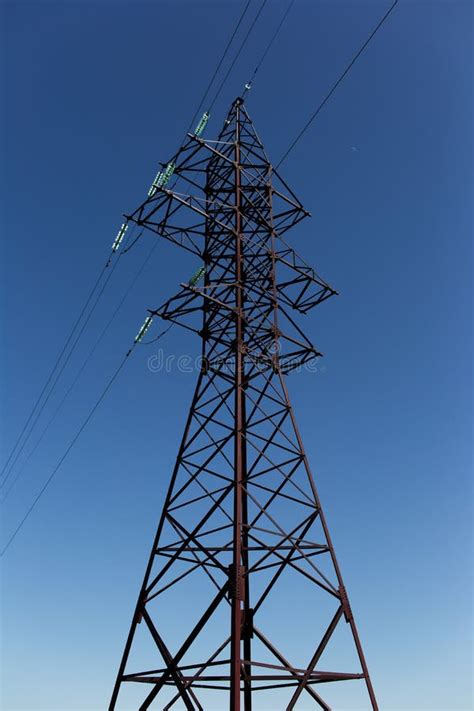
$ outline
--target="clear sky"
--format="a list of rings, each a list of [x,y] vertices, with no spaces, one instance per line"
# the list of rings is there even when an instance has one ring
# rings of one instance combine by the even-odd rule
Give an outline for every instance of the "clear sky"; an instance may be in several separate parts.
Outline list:
[[[341,294],[304,319],[305,329],[325,356],[318,372],[292,375],[288,385],[352,602],[381,710],[471,710],[471,444],[471,384],[472,84],[472,3],[458,0],[403,0],[283,167],[282,174],[314,217],[290,233],[292,244]],[[110,249],[122,216],[141,202],[161,160],[166,160],[179,144],[243,3],[223,0],[18,2],[2,3],[2,144],[4,193],[2,243],[2,461],[6,458]],[[102,711],[106,708],[191,396],[196,373],[151,371],[147,364],[156,348],[138,350],[2,561],[2,708],[6,711]],[[296,0],[284,29],[258,75],[246,105],[273,161],[277,160],[389,4],[380,0]],[[159,246],[42,444],[28,462],[2,509],[2,541],[6,540],[50,472],[135,335],[148,307],[158,306],[196,267],[195,262],[165,243]],[[119,265],[40,423],[44,426],[123,293],[153,239],[151,235]],[[211,117],[206,136],[216,135],[229,104],[240,91],[287,4],[270,0]],[[161,343],[166,355],[197,354],[198,342],[176,328]],[[26,456],[42,431],[39,426],[25,449]],[[345,711],[361,707],[345,697]]]

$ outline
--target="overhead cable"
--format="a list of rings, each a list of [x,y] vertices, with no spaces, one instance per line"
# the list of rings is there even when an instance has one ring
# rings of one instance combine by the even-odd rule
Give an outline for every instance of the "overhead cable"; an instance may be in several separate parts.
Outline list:
[[[37,411],[44,396],[55,374],[94,295],[111,260],[112,255],[117,251],[128,229],[128,221],[122,225],[112,246],[112,254],[102,269],[81,310],[64,344],[30,413],[27,418],[19,435],[0,473],[0,477],[6,475],[0,487],[4,486],[24,447],[60,376],[67,364],[78,341],[76,340],[59,374],[56,378],[48,394],[39,411]],[[251,0],[247,1],[210,80],[191,122],[192,126],[203,104],[229,50],[241,24],[251,4]],[[28,432],[26,439],[18,450],[21,441],[31,422],[34,417],[34,421]],[[135,244],[143,232],[139,233],[138,237],[122,253],[129,251]],[[93,306],[94,310],[98,302],[98,298]],[[84,330],[85,326],[80,333],[79,338]],[[90,320],[91,312],[87,320]]]
[[[263,0],[258,11],[241,43],[233,60],[215,94],[209,107],[209,111],[211,111],[221,92],[233,68],[245,46],[268,0]]]
[[[107,263],[101,270],[78,316],[75,321],[73,326],[56,360],[38,397],[29,415],[26,420],[22,429],[0,473],[0,476],[3,476],[11,460],[41,401],[45,392],[47,389],[70,343],[83,316],[93,297],[95,292],[98,287],[107,268]]]
[[[241,24],[248,10],[252,0],[248,0],[230,37],[222,55],[218,62],[214,72],[207,86],[199,104],[191,120],[188,132],[193,128],[196,119],[205,102],[214,81],[224,61]]]
[[[301,130],[285,152],[276,166],[277,169],[286,159],[327,102],[361,55],[377,32],[382,26],[396,6],[399,0],[395,0],[375,28],[347,66],[343,73],[340,76]]]
[[[1,558],[8,549],[32,512],[51,482],[84,430],[108,392],[139,341],[138,335],[134,342],[114,372],[92,408],[56,465],[42,487],[23,517],[11,535],[0,553]]]
[[[94,300],[91,307],[84,320],[75,339],[69,349],[67,353],[66,352],[73,336],[96,290],[105,271],[106,267],[102,271],[78,318],[75,323],[70,335],[48,378],[47,382],[31,413],[25,426],[22,431],[21,436],[25,435],[21,444],[18,448],[16,454],[11,462],[10,466],[6,465],[3,470],[3,480],[0,485],[0,489],[3,489],[8,480],[36,425],[42,413],[54,391],[56,386],[71,358],[81,337],[85,330],[118,264],[118,259],[116,259]],[[57,370],[61,360],[64,355],[66,356],[62,363],[61,367]],[[119,253],[120,258],[123,253]],[[18,439],[15,448],[18,444]],[[42,397],[46,394],[45,398]]]
[[[264,61],[274,43],[292,8],[294,4],[295,0],[291,0],[287,7],[283,16],[274,33],[268,43],[250,78],[245,87],[244,95],[251,87],[256,75]]]
[[[6,500],[31,458],[34,454],[43,440],[47,432],[61,410],[65,402],[74,388],[91,358],[99,345],[132,289],[138,280],[159,243],[156,239],[144,260],[123,294],[122,297],[102,331],[84,360],[80,368],[60,402],[58,406],[44,428],[39,438],[12,480],[4,495],[1,504]]]

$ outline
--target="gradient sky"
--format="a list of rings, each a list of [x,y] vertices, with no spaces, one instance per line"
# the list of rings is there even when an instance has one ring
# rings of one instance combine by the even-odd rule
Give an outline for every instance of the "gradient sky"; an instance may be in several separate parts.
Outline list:
[[[342,294],[303,319],[306,331],[325,356],[317,373],[294,374],[287,381],[355,613],[382,711],[472,710],[471,680],[471,390],[472,78],[472,3],[455,0],[403,1],[282,168],[282,174],[314,217],[290,233],[293,246]],[[2,264],[2,453],[5,460],[108,253],[123,214],[141,202],[158,166],[178,147],[243,3],[230,0],[131,2],[18,2],[3,2],[2,148],[4,186]],[[6,711],[102,711],[106,708],[196,377],[172,366],[169,373],[151,371],[147,364],[156,347],[138,350],[2,561],[2,708]],[[283,31],[259,73],[246,105],[271,158],[277,160],[389,4],[380,0],[296,0]],[[158,306],[197,265],[170,245],[161,244],[44,441],[26,465],[2,510],[2,541],[7,538],[42,485],[138,330],[148,307]],[[118,267],[40,423],[44,426],[149,248],[151,235]],[[271,0],[215,108],[206,135],[217,135],[227,106],[239,93],[287,3]],[[198,354],[198,342],[176,328],[161,342],[166,355]],[[41,433],[40,425],[25,448],[26,456]],[[345,711],[364,707],[345,699]]]

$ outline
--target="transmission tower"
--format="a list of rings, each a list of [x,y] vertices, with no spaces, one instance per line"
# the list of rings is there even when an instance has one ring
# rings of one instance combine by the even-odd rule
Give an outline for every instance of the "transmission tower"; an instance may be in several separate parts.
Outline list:
[[[320,355],[295,322],[294,312],[305,313],[336,293],[284,240],[284,233],[309,214],[270,163],[241,98],[234,100],[217,141],[190,134],[178,153],[157,176],[147,199],[128,219],[152,231],[199,258],[200,270],[178,293],[149,314],[197,333],[202,341],[201,366],[177,458],[129,632],[109,707],[173,709],[260,709],[331,708],[325,697],[335,683],[364,683],[372,710],[378,708],[358,633],[327,526],[287,392],[286,375]],[[357,669],[340,669],[349,658],[338,636],[343,626]]]

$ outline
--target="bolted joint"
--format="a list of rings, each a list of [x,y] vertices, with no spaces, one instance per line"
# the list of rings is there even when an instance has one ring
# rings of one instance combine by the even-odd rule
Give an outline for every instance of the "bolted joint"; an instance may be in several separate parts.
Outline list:
[[[274,373],[278,373],[280,370],[280,363],[279,359],[278,354],[274,353],[271,356],[271,366]]]
[[[244,599],[244,581],[245,567],[241,565],[235,566],[232,564],[228,566],[229,586],[229,599],[233,599],[243,601]]]
[[[241,635],[242,639],[252,639],[254,635],[254,629],[253,625],[254,615],[254,609],[250,608],[243,611],[242,616],[242,626]]]
[[[339,589],[339,593],[344,613],[345,618],[347,623],[351,622],[353,618],[351,607],[349,601],[345,587],[342,584]]]
[[[243,340],[238,340],[235,338],[233,339],[232,339],[230,344],[233,351],[235,351],[240,354],[245,355],[249,350],[248,344]]]

